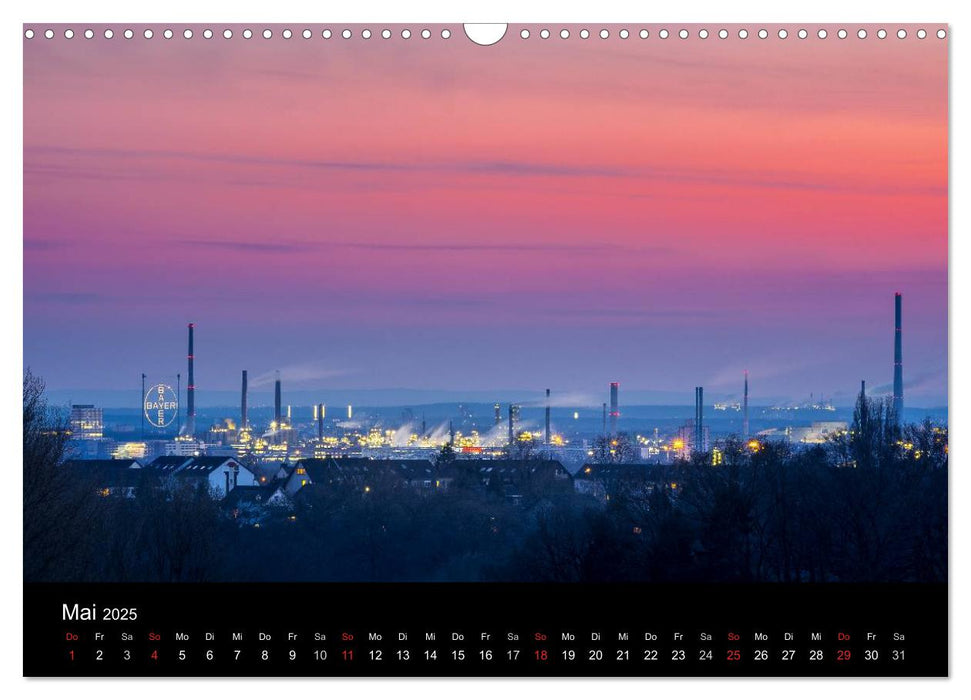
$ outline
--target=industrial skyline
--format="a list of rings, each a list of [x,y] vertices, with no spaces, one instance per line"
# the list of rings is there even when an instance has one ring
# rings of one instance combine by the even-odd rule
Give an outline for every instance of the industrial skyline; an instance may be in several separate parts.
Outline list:
[[[902,293],[896,292],[894,296],[894,327],[893,340],[892,393],[887,397],[898,420],[903,416],[904,378],[902,355],[903,340],[902,323]],[[194,342],[195,324],[190,322],[187,327],[188,331],[187,371],[189,379],[186,392],[186,408],[183,432],[192,435],[196,433],[194,366],[195,361]],[[603,404],[604,415],[603,434],[617,434],[618,421],[621,414],[619,404],[619,382],[611,381],[608,388],[610,409],[607,413],[607,403]],[[743,371],[742,399],[735,405],[742,414],[742,437],[747,438],[749,434],[749,370]],[[244,368],[241,372],[241,390],[239,424],[245,428],[248,424],[249,389],[248,370]],[[274,370],[273,422],[279,425],[283,416],[282,381],[280,370]],[[700,444],[702,432],[703,387],[695,387],[695,413],[694,422],[696,434],[692,440],[693,444]],[[544,444],[549,444],[551,436],[550,412],[553,405],[550,388],[545,388]],[[568,393],[568,401],[575,406],[591,405],[593,397],[585,397],[575,393]],[[509,435],[513,434],[514,413],[519,410],[518,399],[509,405]],[[322,420],[326,403],[313,403],[314,421],[318,421],[317,411],[320,410]],[[496,427],[501,423],[501,401],[494,404]],[[146,396],[146,373],[141,373],[141,396]],[[178,386],[180,376],[177,372],[176,396],[181,400],[181,392]],[[831,405],[832,401],[819,396],[819,400]],[[351,409],[348,403],[349,418]],[[810,403],[814,400],[811,393]]]
[[[620,378],[629,402],[690,402],[690,387],[701,385],[710,397],[739,396],[739,378],[747,368],[760,390],[751,400],[798,401],[812,392],[849,405],[862,377],[879,394],[892,393],[886,329],[888,291],[901,290],[908,298],[905,388],[910,406],[943,406],[947,400],[947,56],[930,42],[906,41],[885,52],[875,42],[732,42],[644,42],[534,43],[505,41],[487,50],[459,41],[428,42],[418,50],[393,42],[370,44],[362,62],[355,43],[225,42],[220,63],[198,42],[176,51],[163,42],[28,42],[24,78],[24,356],[54,395],[89,403],[85,391],[127,392],[142,372],[167,371],[185,350],[171,331],[190,319],[207,333],[194,368],[201,380],[196,402],[237,393],[240,367],[248,367],[254,392],[270,388],[276,368],[292,389],[385,392],[386,400],[412,404],[417,391],[464,392],[495,401],[490,391],[580,392],[600,406],[603,382]],[[207,76],[205,93],[185,83],[186,73]],[[892,70],[897,79],[873,83],[876,71]],[[105,80],[117,98],[104,101]]]
[[[602,428],[596,431],[587,410],[581,422],[576,395],[566,394],[554,426],[552,408],[561,398],[546,387],[542,401],[523,403],[506,397],[507,423],[501,426],[503,400],[493,404],[495,421],[477,419],[474,404],[463,403],[439,408],[430,426],[422,409],[420,423],[412,407],[394,417],[366,406],[358,419],[352,403],[346,405],[346,421],[341,414],[326,419],[327,403],[312,404],[312,423],[305,407],[284,400],[283,380],[279,371],[274,372],[272,415],[262,411],[251,421],[248,370],[241,370],[238,414],[231,410],[202,416],[203,427],[198,426],[195,399],[196,323],[187,323],[187,371],[186,406],[182,414],[178,372],[176,388],[157,382],[146,391],[146,373],[141,374],[143,398],[141,430],[137,440],[126,440],[134,426],[117,416],[108,428],[103,408],[90,404],[72,404],[70,420],[73,446],[88,459],[111,456],[145,458],[154,454],[216,455],[275,462],[312,455],[326,457],[368,454],[384,458],[423,455],[447,447],[467,457],[495,457],[540,449],[575,468],[591,455],[610,460],[629,460],[637,450],[642,458],[670,461],[701,454],[719,464],[727,441],[739,437],[748,449],[759,450],[764,441],[782,441],[792,446],[819,445],[849,429],[848,417],[824,397],[816,397],[800,407],[764,406],[755,411],[756,429],[752,431],[749,397],[749,371],[742,372],[742,399],[733,403],[705,402],[703,386],[695,386],[694,415],[690,419],[673,406],[664,414],[647,415],[638,411],[621,425],[620,381],[607,383],[608,401],[602,404]],[[883,397],[867,394],[865,378],[860,384],[859,399],[883,399],[898,426],[931,417],[930,413],[904,415],[904,390],[902,293],[894,294],[892,395]],[[533,410],[543,408],[541,422]]]
[[[902,357],[903,337],[902,294],[896,291],[894,298],[893,366],[893,390],[888,400],[898,424],[904,419],[904,375]],[[196,436],[196,424],[194,371],[195,354],[194,349],[195,323],[187,324],[188,336],[187,370],[189,379],[186,392],[187,406],[184,423],[180,431],[181,435]],[[707,427],[704,421],[704,386],[696,386],[694,402],[694,417],[690,424],[692,432],[691,443],[694,450],[700,452],[706,449]],[[621,415],[619,394],[621,382],[611,381],[608,386],[610,412],[604,402],[603,435],[612,437],[618,434],[618,423]],[[275,431],[292,426],[291,405],[287,404],[284,418],[282,380],[278,369],[274,376],[274,413],[269,429]],[[742,401],[735,406],[742,414],[741,438],[748,440],[750,429],[749,396],[749,370],[744,370],[743,375]],[[239,407],[239,428],[246,431],[250,426],[248,416],[249,396],[248,369],[241,370],[241,393]],[[552,443],[551,411],[553,404],[550,388],[545,388],[543,444],[548,446]],[[511,401],[508,405],[507,443],[513,444],[521,409],[521,404]],[[322,438],[326,406],[323,402],[312,405],[318,438]],[[501,420],[501,402],[495,402],[495,427],[499,428]],[[865,378],[861,383],[859,397],[868,397]],[[145,396],[145,382],[147,374],[142,373],[142,396]],[[347,419],[352,419],[352,404],[347,404]],[[450,421],[449,434],[455,435]],[[827,408],[834,408],[830,402],[826,401]],[[144,420],[141,430],[144,436]],[[177,390],[177,400],[181,400]]]

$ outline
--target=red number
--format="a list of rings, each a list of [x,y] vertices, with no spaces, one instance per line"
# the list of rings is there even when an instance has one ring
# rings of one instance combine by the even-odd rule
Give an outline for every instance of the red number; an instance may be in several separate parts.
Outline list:
[[[153,660],[158,660],[158,654],[157,649],[152,651],[151,658]]]
[[[726,661],[740,661],[741,658],[740,654],[740,650],[736,649],[731,649],[727,651]]]
[[[548,654],[547,650],[543,649],[539,649],[534,652],[535,656],[538,661],[548,661]]]
[[[851,657],[851,650],[847,649],[837,650],[837,661],[849,661]]]

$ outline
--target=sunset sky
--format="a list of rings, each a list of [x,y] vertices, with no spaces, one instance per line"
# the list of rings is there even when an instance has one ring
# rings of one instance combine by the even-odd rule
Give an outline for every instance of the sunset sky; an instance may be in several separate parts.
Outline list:
[[[521,39],[517,25],[494,47],[476,47],[453,25],[451,39],[411,39],[353,38],[300,38],[260,37],[204,40],[199,25],[190,41],[176,37],[124,40],[117,25],[114,38],[24,41],[24,361],[56,391],[137,387],[139,375],[184,372],[185,324],[196,323],[198,401],[205,405],[207,390],[235,390],[241,368],[257,375],[280,368],[292,388],[540,389],[600,393],[612,379],[668,402],[702,384],[712,396],[738,394],[743,370],[751,371],[754,396],[800,399],[823,393],[846,405],[862,378],[877,392],[888,391],[892,376],[893,293],[904,294],[904,374],[908,405],[939,406],[947,402],[947,42],[934,36],[878,39],[834,36],[778,39],[771,24],[769,38],[660,39],[652,25],[649,38],[610,39],[540,38]]]

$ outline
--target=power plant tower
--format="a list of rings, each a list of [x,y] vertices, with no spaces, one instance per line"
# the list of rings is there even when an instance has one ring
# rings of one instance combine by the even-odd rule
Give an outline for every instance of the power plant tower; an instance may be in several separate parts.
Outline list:
[[[545,424],[545,444],[549,446],[551,439],[551,417],[550,394],[550,390],[548,387],[546,390]]]
[[[278,429],[280,428],[282,420],[282,399],[281,382],[278,369],[276,372],[275,389],[274,420]]]
[[[602,433],[606,438],[607,432],[607,404],[606,401],[603,405],[603,422]]]
[[[699,453],[704,451],[703,414],[703,387],[695,387],[695,417],[694,426],[695,430],[694,443],[694,450]]]
[[[617,432],[617,422],[620,414],[619,409],[619,382],[610,382],[610,435],[615,436]]]
[[[196,419],[194,396],[195,387],[194,382],[194,323],[188,323],[188,356],[187,356],[188,368],[187,403],[187,414],[185,426],[185,433],[189,436],[194,436],[195,432],[195,417]]]
[[[902,355],[902,296],[898,291],[895,295],[895,320],[894,343],[894,368],[893,391],[893,410],[897,424],[902,421],[903,403]]]
[[[498,426],[502,423],[501,412],[501,406],[498,402],[494,404],[495,420],[495,425]]]
[[[241,407],[240,430],[245,430],[248,426],[248,374],[247,370],[242,370],[241,397]]]
[[[324,404],[320,403],[316,408],[317,417],[317,421],[318,441],[322,441],[323,436],[324,422],[324,415],[325,413]]]
[[[743,439],[748,442],[749,436],[749,394],[748,373],[745,369],[744,376],[743,412]]]
[[[508,410],[508,443],[511,447],[514,441],[514,405],[510,403]]]

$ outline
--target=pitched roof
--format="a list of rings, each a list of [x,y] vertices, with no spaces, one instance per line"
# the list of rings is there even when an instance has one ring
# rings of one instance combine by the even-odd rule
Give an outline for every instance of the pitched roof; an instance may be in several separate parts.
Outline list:
[[[235,464],[239,464],[239,462],[231,457],[225,456],[199,456],[192,458],[192,463],[200,468],[203,468],[211,470],[222,466],[227,462],[232,462]]]
[[[288,476],[290,471],[282,464],[270,462],[272,463],[257,463],[248,468],[260,482],[264,484],[268,484],[280,479],[281,472]]]
[[[175,471],[191,461],[190,457],[170,455],[172,456],[160,456],[144,467],[157,472],[163,472],[167,473]]]
[[[311,482],[323,483],[364,476],[392,474],[405,480],[432,479],[436,474],[436,468],[429,459],[381,459],[359,458],[309,458],[298,460],[293,470],[304,469]]]
[[[564,468],[561,462],[557,460],[536,459],[528,460],[498,459],[476,459],[474,460],[458,460],[452,464],[452,470],[460,470],[470,468],[478,470],[480,474],[484,476],[496,474],[507,476],[518,476],[544,474],[557,474],[561,476],[570,476],[569,471]]]
[[[239,465],[239,462],[233,459],[224,457],[196,457],[190,459],[190,461],[181,468],[174,472],[174,477],[181,478],[207,477],[213,472],[224,466]]]
[[[101,487],[135,486],[141,475],[141,465],[137,460],[121,459],[111,459],[107,460],[69,460],[64,463],[64,468],[77,472],[95,482]]]
[[[133,459],[94,459],[90,460],[78,459],[64,461],[64,466],[74,468],[84,468],[89,470],[112,469],[127,469],[129,468],[138,469],[142,467],[141,463],[137,460]]]

